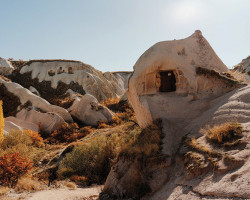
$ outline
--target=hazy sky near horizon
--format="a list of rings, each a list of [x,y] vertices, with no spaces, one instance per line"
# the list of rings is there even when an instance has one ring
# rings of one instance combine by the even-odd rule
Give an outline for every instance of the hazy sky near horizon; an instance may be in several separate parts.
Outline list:
[[[228,67],[232,67],[250,54],[250,0],[133,0],[14,0],[0,0],[0,57],[28,60],[33,59],[64,59],[79,60],[89,64],[102,71],[132,70],[135,63],[142,53],[155,43],[161,41],[185,38],[192,34],[195,30],[200,29],[217,54]]]

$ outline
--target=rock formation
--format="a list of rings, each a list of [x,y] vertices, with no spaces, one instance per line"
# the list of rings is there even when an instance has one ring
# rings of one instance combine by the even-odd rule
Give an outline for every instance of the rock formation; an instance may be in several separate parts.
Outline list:
[[[117,197],[129,197],[128,184],[141,178],[135,175],[143,170],[147,175],[143,183],[137,181],[141,189],[150,193],[141,199],[162,199],[166,200],[187,199],[250,199],[249,189],[250,173],[249,167],[250,161],[250,147],[249,143],[250,123],[250,86],[242,84],[225,76],[223,72],[228,72],[227,68],[215,53],[200,31],[196,31],[193,35],[185,39],[157,43],[143,54],[136,63],[134,67],[134,72],[129,80],[128,93],[129,100],[134,109],[139,125],[144,128],[151,124],[155,119],[161,119],[163,136],[161,148],[161,158],[154,158],[150,160],[145,160],[140,157],[131,158],[121,157],[112,169],[105,184],[104,191]],[[227,122],[235,122],[235,120],[243,125],[243,136],[240,143],[241,145],[226,149],[216,146],[212,146],[206,141],[205,136],[201,134],[200,129],[209,126],[217,125]],[[200,156],[199,161],[204,164],[202,168],[195,169],[192,177],[188,177],[185,171],[185,163],[192,159],[183,160],[183,155],[187,155],[187,141],[192,138],[198,138],[198,144],[204,146],[196,156]],[[208,161],[204,156],[204,151],[211,148],[219,156]],[[138,192],[135,197],[141,197]],[[192,148],[189,152],[194,153]]]
[[[28,88],[31,86],[37,90],[41,96],[50,102],[54,98],[62,95],[69,89],[83,95],[87,92],[97,98],[98,101],[102,101],[110,98],[114,98],[118,97],[124,93],[124,86],[128,83],[123,83],[119,80],[117,80],[116,76],[111,73],[102,73],[91,66],[86,64],[79,61],[63,60],[30,60],[32,61],[26,62],[22,65],[18,65],[18,67],[15,71],[10,77],[11,80],[21,85],[26,88]]]
[[[29,122],[42,128],[46,132],[50,133],[57,129],[65,122],[73,122],[72,117],[85,125],[92,125],[96,126],[100,122],[109,122],[112,118],[113,114],[110,110],[103,106],[97,102],[112,98],[116,98],[122,96],[127,89],[127,82],[132,72],[110,72],[102,73],[91,66],[78,61],[62,60],[43,60],[21,61],[11,61],[13,65],[8,61],[1,58],[0,73],[5,76],[0,76],[0,98],[3,102],[5,107],[4,114],[5,118],[11,116],[16,117],[14,121],[7,121],[6,133],[10,131],[10,127],[20,130],[26,129],[25,122]]]
[[[7,75],[11,74],[14,69],[14,68],[11,63],[7,60],[3,58],[0,57],[0,75]]]
[[[215,53],[200,31],[196,31],[193,35],[185,39],[162,42],[156,44],[150,48],[139,58],[134,67],[134,72],[129,81],[128,96],[129,100],[135,111],[138,122],[140,126],[145,127],[150,124],[151,124],[154,119],[162,117],[167,114],[170,118],[179,118],[180,112],[182,110],[172,110],[175,109],[179,109],[178,102],[189,102],[195,100],[222,94],[235,88],[235,83],[227,78],[220,75],[219,73],[228,71],[227,67],[222,62]],[[158,107],[152,107],[154,105]]]
[[[104,122],[106,123],[111,121],[112,120],[113,114],[109,109],[104,106],[100,105],[95,97],[91,95],[87,94],[83,95],[85,96],[76,97],[76,98],[73,104],[68,110],[72,116],[76,118],[83,123],[87,125],[97,126],[99,122]]]
[[[243,59],[240,63],[236,65],[232,71],[233,76],[242,81],[248,83],[250,83],[250,56],[246,57],[248,58]]]

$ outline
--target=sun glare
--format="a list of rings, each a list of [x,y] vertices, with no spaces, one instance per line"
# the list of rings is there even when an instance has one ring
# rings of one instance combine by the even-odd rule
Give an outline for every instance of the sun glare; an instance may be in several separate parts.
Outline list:
[[[183,2],[181,3],[174,4],[170,11],[170,15],[173,20],[180,23],[185,23],[195,19],[199,16],[200,12],[200,8],[199,10],[200,5],[198,4],[194,4]]]

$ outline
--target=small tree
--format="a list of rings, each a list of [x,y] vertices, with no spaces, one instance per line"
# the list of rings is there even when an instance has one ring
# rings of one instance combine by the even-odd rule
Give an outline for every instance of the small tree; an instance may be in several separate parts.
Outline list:
[[[2,105],[2,101],[0,101],[0,145],[2,143],[4,136],[4,123],[3,112]]]

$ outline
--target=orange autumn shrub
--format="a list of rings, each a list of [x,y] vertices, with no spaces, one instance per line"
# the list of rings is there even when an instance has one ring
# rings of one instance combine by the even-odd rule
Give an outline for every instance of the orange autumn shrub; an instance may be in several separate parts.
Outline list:
[[[0,185],[9,186],[14,186],[17,182],[19,177],[20,177],[25,174],[30,170],[32,169],[33,163],[26,158],[21,156],[20,155],[19,153],[16,153],[12,154],[5,154],[2,156],[0,156]]]
[[[42,147],[44,144],[43,139],[38,132],[33,131],[29,130],[24,130],[23,133],[27,135],[31,138],[32,142],[32,146],[33,145],[37,147]]]
[[[50,138],[49,139],[50,142],[53,143],[64,143],[64,142],[68,143],[76,141],[76,140],[84,137],[93,132],[93,130],[89,127],[84,127],[80,129],[76,123],[70,123],[72,124],[66,123],[62,125],[60,129],[56,130],[52,133]]]
[[[131,108],[127,102],[119,99],[117,98],[111,99],[113,98],[110,98],[106,100],[101,104],[105,106],[114,112],[126,112],[126,109],[131,109]]]
[[[97,129],[109,128],[112,127],[104,122],[100,122],[97,127]]]

